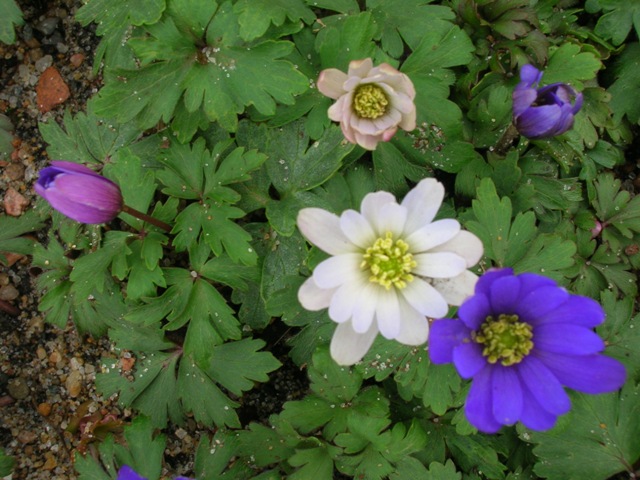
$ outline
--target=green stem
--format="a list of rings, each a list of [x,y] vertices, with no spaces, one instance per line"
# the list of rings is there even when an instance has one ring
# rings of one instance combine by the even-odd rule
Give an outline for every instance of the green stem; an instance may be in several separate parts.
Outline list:
[[[172,228],[170,225],[146,214],[130,207],[124,204],[121,211],[130,215],[162,229],[167,232],[171,232]]]
[[[515,139],[519,136],[519,132],[513,124],[510,124],[496,144],[494,151],[496,153],[499,155],[504,155],[511,146]]]

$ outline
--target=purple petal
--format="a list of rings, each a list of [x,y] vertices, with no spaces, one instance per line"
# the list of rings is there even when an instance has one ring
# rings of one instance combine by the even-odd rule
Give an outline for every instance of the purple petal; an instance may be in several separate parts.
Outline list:
[[[624,384],[626,377],[626,369],[619,361],[601,354],[574,356],[543,351],[534,350],[535,357],[541,360],[563,385],[578,391],[591,394],[607,393],[618,390]]]
[[[550,429],[556,424],[557,416],[547,411],[537,400],[535,395],[528,388],[526,384],[522,384],[524,401],[520,419],[521,423],[528,428],[535,430],[541,431]]]
[[[480,293],[486,295],[488,298],[490,288],[493,282],[502,277],[510,275],[513,275],[513,270],[510,268],[498,268],[496,269],[490,269],[480,276],[478,283],[477,282],[475,292],[476,294]]]
[[[487,296],[480,294],[477,294],[465,300],[458,310],[458,316],[470,330],[478,330],[481,325],[491,313],[491,308]],[[481,276],[480,281],[483,280]]]
[[[522,135],[532,139],[537,139],[555,135],[553,132],[557,124],[561,120],[563,113],[562,108],[557,105],[545,105],[541,106],[530,107],[515,119],[515,126]]]
[[[533,332],[533,341],[536,349],[569,355],[587,355],[597,353],[603,351],[605,347],[603,340],[593,331],[585,327],[569,324],[548,324],[536,327]]]
[[[571,405],[570,400],[562,385],[546,366],[539,360],[532,356],[527,356],[517,367],[519,376],[522,382],[527,388],[530,394],[524,397],[531,396],[535,399],[535,406],[543,409],[551,414],[558,415],[563,414],[569,411]]]
[[[51,205],[55,209],[67,216],[81,223],[102,223],[110,221],[117,216],[122,207],[122,198],[119,187],[114,183],[104,177],[79,174],[65,173],[56,176],[53,182],[44,188],[44,192],[37,190]]]
[[[467,341],[454,348],[453,353],[453,361],[460,376],[466,379],[474,377],[481,369],[487,365],[487,360],[482,354],[482,347],[478,344],[471,341]]]
[[[492,370],[492,386],[493,414],[495,419],[499,422],[505,425],[513,425],[519,418],[521,414],[523,403],[523,394],[516,368],[495,365]]]
[[[552,279],[548,277],[532,273],[523,273],[518,275],[521,285],[521,292],[529,292],[540,288],[553,286],[557,287],[557,283]]]
[[[459,345],[464,341],[470,339],[470,331],[460,320],[442,319],[434,322],[431,326],[429,337],[429,356],[432,363],[439,364],[449,363],[453,362],[453,349]]]
[[[523,113],[534,103],[538,96],[537,91],[533,88],[520,88],[516,87],[512,94],[513,110],[513,114],[514,118],[519,117]]]
[[[518,276],[508,276],[495,280],[491,286],[490,295],[490,301],[493,313],[497,316],[501,314],[511,314],[516,313],[516,308],[518,304],[518,300],[520,296],[521,286]]]
[[[117,480],[147,480],[146,477],[141,476],[130,467],[124,464],[119,470]]]
[[[77,173],[95,176],[97,177],[104,178],[99,174],[93,170],[89,168],[84,165],[73,162],[63,161],[52,161],[51,164],[54,168],[66,173]]]
[[[521,81],[520,85],[524,85],[529,86],[537,85],[541,80],[543,73],[532,65],[526,64],[521,67],[520,72],[520,77]]]
[[[479,430],[486,433],[495,433],[500,430],[502,425],[494,418],[492,404],[492,366],[487,366],[475,376],[470,389],[465,406],[465,413],[470,423]]]
[[[516,308],[516,313],[525,321],[529,323],[534,324],[537,317],[554,310],[564,303],[569,299],[570,295],[567,291],[560,287],[556,286],[549,286],[536,289],[527,293],[523,288],[521,291],[524,295],[517,303]]]
[[[569,323],[591,328],[601,324],[605,318],[605,314],[603,308],[594,300],[586,297],[575,295],[571,295],[565,303],[555,309],[555,310],[539,316],[531,320],[531,324],[535,327],[546,324],[559,323]]]

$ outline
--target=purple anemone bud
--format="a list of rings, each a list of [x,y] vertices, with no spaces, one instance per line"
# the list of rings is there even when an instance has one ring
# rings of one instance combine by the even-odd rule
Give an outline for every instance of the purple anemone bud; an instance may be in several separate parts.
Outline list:
[[[524,65],[520,71],[521,82],[515,88],[513,94],[513,114],[515,126],[520,134],[531,139],[549,138],[564,133],[573,126],[574,116],[581,109],[583,97],[571,87],[563,83],[557,83],[538,88],[543,73],[531,65]]]
[[[120,188],[113,182],[103,177],[85,166],[71,162],[59,161],[54,161],[51,166],[40,171],[40,175],[35,187],[36,192],[50,203],[52,207],[68,217],[82,223],[95,224],[109,222],[118,215],[122,208],[123,202]]]

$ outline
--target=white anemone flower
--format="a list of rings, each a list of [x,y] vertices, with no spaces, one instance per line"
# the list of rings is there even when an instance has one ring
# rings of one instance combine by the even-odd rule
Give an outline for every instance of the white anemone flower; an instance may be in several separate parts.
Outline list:
[[[330,98],[337,100],[327,111],[331,120],[339,122],[344,136],[349,142],[357,144],[368,150],[374,150],[380,141],[389,141],[395,134],[398,127],[410,131],[416,128],[415,88],[409,77],[386,63],[374,67],[371,58],[349,62],[348,74],[334,68],[324,70],[320,73],[317,84],[319,91]]]
[[[297,226],[307,240],[332,256],[317,265],[312,274],[299,289],[298,298],[304,308],[314,311],[328,308],[329,317],[338,324],[331,342],[331,355],[340,365],[351,365],[361,360],[371,346],[378,333],[407,345],[421,345],[427,341],[429,329],[428,317],[441,318],[447,314],[450,305],[459,306],[473,291],[478,277],[467,269],[477,263],[483,254],[482,242],[474,235],[461,229],[459,222],[454,219],[434,220],[445,194],[443,185],[433,178],[423,180],[407,194],[399,205],[392,194],[383,191],[367,194],[361,204],[361,211],[347,210],[339,216],[319,208],[305,208],[298,213]]]

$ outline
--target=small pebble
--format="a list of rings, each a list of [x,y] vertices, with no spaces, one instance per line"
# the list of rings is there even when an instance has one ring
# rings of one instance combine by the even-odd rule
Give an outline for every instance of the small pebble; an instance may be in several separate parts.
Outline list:
[[[65,382],[65,386],[70,397],[75,398],[80,394],[82,387],[82,373],[76,370],[70,373]]]
[[[19,400],[27,398],[29,396],[30,390],[25,380],[20,377],[9,380],[7,387],[8,392],[14,399]]]
[[[27,444],[34,442],[37,438],[37,434],[33,432],[29,431],[22,431],[18,434],[17,438],[19,442],[26,445]]]
[[[44,402],[38,405],[37,409],[39,414],[43,416],[43,417],[47,417],[50,415],[52,408],[51,404]]]
[[[19,295],[18,291],[13,285],[9,284],[2,287],[0,287],[0,300],[11,301],[15,300]]]

